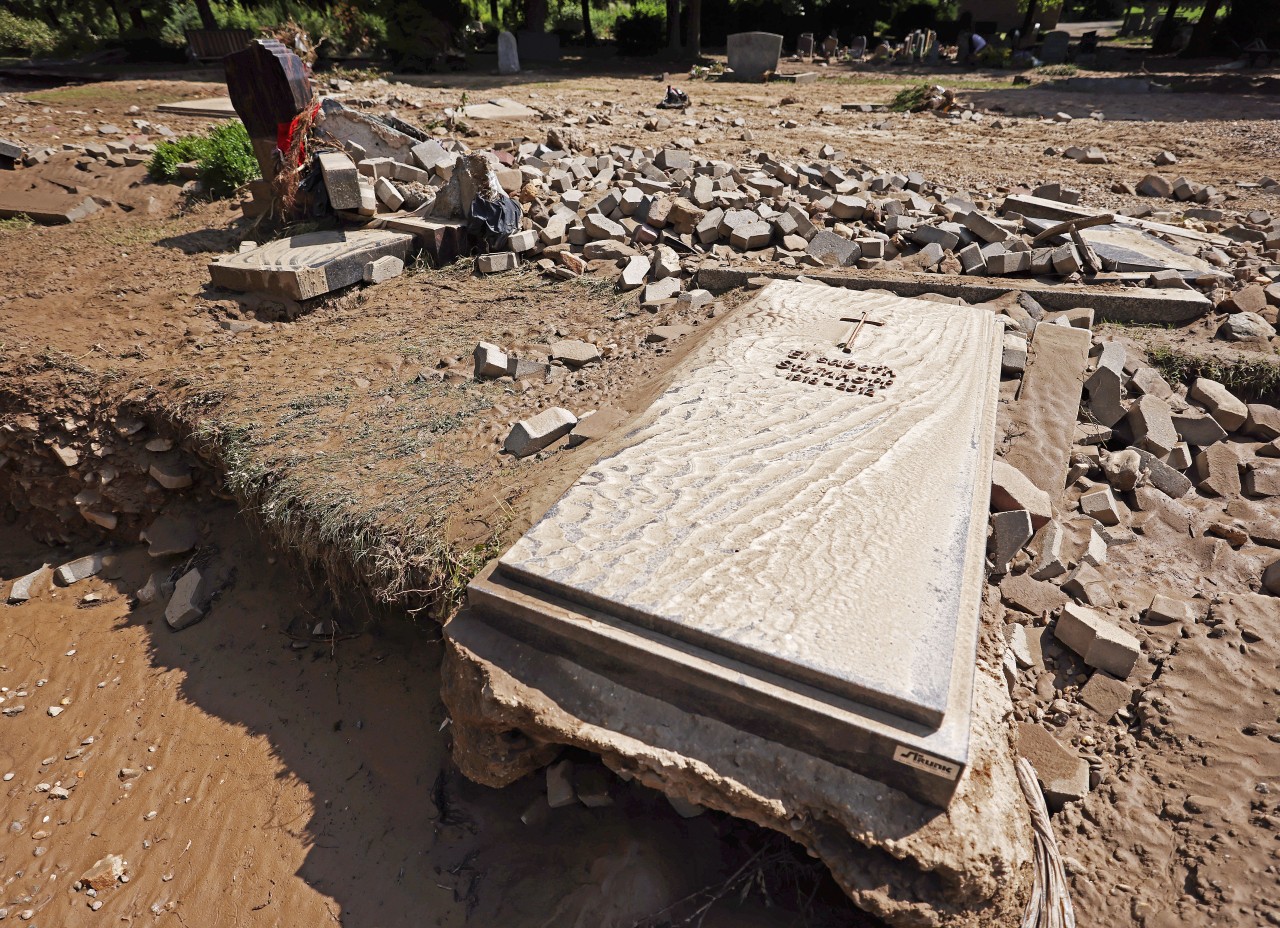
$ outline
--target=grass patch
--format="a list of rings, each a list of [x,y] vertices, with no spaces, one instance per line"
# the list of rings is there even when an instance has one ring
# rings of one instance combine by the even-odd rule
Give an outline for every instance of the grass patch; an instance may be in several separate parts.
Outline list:
[[[1147,352],[1152,364],[1168,381],[1189,383],[1199,377],[1216,380],[1242,399],[1275,402],[1280,399],[1280,358],[1225,358],[1209,354],[1200,354],[1165,345],[1148,346]]]
[[[177,179],[179,165],[192,162],[197,163],[199,176],[210,196],[217,198],[228,197],[245,184],[259,176],[259,169],[245,126],[237,120],[214,127],[206,136],[187,136],[160,143],[148,166],[149,176],[158,181],[171,182]]]
[[[26,214],[20,213],[12,217],[0,219],[0,232],[5,232],[20,231],[28,229],[36,223]]]
[[[1034,69],[1033,74],[1040,77],[1051,78],[1065,78],[1075,76],[1080,73],[1080,69],[1077,65],[1071,64],[1057,64],[1044,66]]]

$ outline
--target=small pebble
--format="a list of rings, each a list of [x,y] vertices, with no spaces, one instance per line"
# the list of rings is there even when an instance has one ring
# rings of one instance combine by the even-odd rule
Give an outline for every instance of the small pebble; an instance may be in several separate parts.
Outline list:
[[[65,710],[61,707],[57,706],[50,706],[47,711],[48,715],[55,718],[61,714]]]

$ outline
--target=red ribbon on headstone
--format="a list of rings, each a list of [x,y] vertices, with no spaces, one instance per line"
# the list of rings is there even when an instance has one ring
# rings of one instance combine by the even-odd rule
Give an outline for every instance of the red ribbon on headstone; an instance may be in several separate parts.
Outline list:
[[[321,105],[317,102],[296,116],[288,123],[279,123],[277,129],[277,147],[282,153],[287,154],[291,151],[295,135],[301,127],[310,128]],[[297,164],[301,164],[305,159],[305,136],[299,140],[297,155]]]

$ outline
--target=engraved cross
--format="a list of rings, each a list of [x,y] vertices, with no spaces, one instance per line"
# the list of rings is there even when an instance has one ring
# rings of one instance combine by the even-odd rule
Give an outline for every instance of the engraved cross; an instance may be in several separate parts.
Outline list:
[[[852,346],[863,326],[869,324],[878,326],[883,325],[883,321],[869,318],[871,310],[867,310],[859,317],[841,317],[840,321],[854,323],[841,340],[836,343],[836,347],[841,348],[844,353],[851,353]]]

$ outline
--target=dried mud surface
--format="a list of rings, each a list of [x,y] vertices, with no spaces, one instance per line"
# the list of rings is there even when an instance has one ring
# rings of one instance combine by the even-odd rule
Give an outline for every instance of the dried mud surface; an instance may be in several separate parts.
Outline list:
[[[178,634],[125,598],[141,575],[91,581],[0,612],[0,685],[35,693],[24,714],[0,719],[3,821],[24,823],[0,844],[1,907],[38,910],[33,924],[87,924],[172,910],[187,924],[631,924],[734,870],[752,851],[737,826],[721,818],[677,819],[658,795],[616,782],[614,808],[558,810],[536,830],[518,820],[543,791],[538,777],[494,793],[448,773],[434,633],[385,622],[335,646],[310,643],[296,652],[283,632],[305,610],[333,608],[316,589],[223,514],[212,512],[206,537],[234,556],[238,580],[203,623]],[[85,423],[126,403],[150,411],[193,457],[201,434],[222,455],[197,476],[198,487],[224,496],[269,474],[282,499],[299,501],[297,517],[332,527],[306,543],[393,538],[408,562],[440,549],[484,553],[511,539],[595,457],[590,446],[515,463],[495,453],[511,422],[545,406],[642,408],[685,343],[656,349],[643,338],[659,322],[714,324],[713,318],[632,316],[606,281],[549,282],[530,272],[480,280],[460,268],[419,272],[303,308],[208,291],[206,263],[253,234],[230,204],[183,203],[176,189],[143,183],[141,168],[120,168],[87,188],[135,208],[109,207],[84,222],[60,228],[0,227],[0,417],[34,416],[44,440],[92,442]],[[1165,585],[1206,598],[1204,624],[1141,631],[1152,654],[1133,711],[1109,722],[1072,718],[1065,736],[1094,738],[1101,782],[1082,804],[1054,817],[1083,920],[1112,926],[1276,922],[1278,728],[1275,600],[1244,595],[1251,566],[1234,563],[1232,550],[1196,537],[1172,514],[1169,532],[1118,573],[1136,613],[1143,589]],[[461,97],[509,96],[559,116],[475,127],[469,145],[516,136],[543,137],[548,126],[616,104],[608,124],[585,126],[588,143],[658,144],[708,133],[699,151],[739,160],[756,148],[795,158],[829,144],[886,169],[915,170],[972,191],[1061,180],[1081,189],[1086,205],[1133,208],[1144,202],[1109,193],[1112,180],[1137,181],[1163,148],[1179,155],[1178,174],[1225,189],[1275,171],[1280,103],[1274,95],[1174,94],[1110,97],[996,86],[963,93],[984,107],[1083,117],[1066,124],[1001,115],[948,126],[933,117],[821,111],[845,101],[887,100],[905,83],[826,80],[805,87],[690,84],[698,125],[645,132],[640,112],[659,100],[662,85],[650,75],[586,76],[546,72],[508,83],[473,75],[393,89],[403,116],[427,118]],[[218,85],[147,81],[81,87],[68,94],[1,93],[0,136],[47,145],[90,138],[79,127],[142,117],[187,132],[210,121],[150,112],[153,103],[220,93]],[[527,390],[466,380],[469,352],[480,337],[536,355],[556,335],[615,346],[605,363]],[[17,510],[12,498],[27,491],[4,473],[3,580],[90,550],[104,538],[92,525],[62,525],[51,510]],[[131,881],[105,893],[97,915],[68,887],[105,852],[129,859]],[[763,911],[755,894],[731,922],[742,926],[803,923],[793,911]],[[1101,146],[1113,163],[1086,167],[1042,152],[1072,144]],[[73,169],[61,155],[42,168],[0,174],[0,190]],[[1280,209],[1276,196],[1245,190],[1230,207]],[[33,790],[53,781],[77,784],[66,801]],[[433,801],[442,769],[446,791],[462,825]],[[53,486],[61,466],[45,447],[41,468]],[[361,567],[383,584],[406,567]],[[120,781],[120,768],[150,766],[137,780]],[[44,710],[65,697],[72,701],[56,720]],[[358,94],[388,96],[387,87],[358,85]],[[100,592],[102,604],[81,607],[85,593]]]

